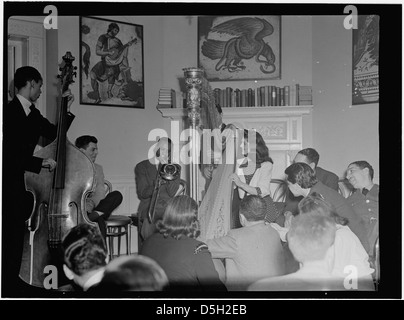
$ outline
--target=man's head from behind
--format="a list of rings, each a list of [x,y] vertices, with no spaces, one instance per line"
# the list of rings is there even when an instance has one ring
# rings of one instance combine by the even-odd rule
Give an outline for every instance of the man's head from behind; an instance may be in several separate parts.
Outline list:
[[[317,151],[315,149],[311,148],[307,148],[300,150],[296,155],[293,162],[296,163],[305,163],[309,165],[313,170],[317,167],[319,160],[319,155]]]
[[[266,211],[267,210],[266,203],[264,199],[256,195],[248,195],[243,198],[241,202],[239,211],[241,224],[244,226],[249,222],[262,221],[265,219]]]
[[[168,285],[168,279],[163,269],[152,259],[148,257],[140,255],[136,255],[134,256],[123,256],[116,258],[109,263],[105,269],[103,278],[100,283],[98,289],[108,292],[137,291],[163,291]]]
[[[98,154],[98,144],[97,146],[98,141],[96,137],[88,135],[84,135],[79,137],[78,137],[75,142],[75,146],[78,148],[89,157],[92,162],[95,162],[96,158]]]
[[[327,251],[332,244],[334,243],[336,230],[336,223],[332,218],[316,214],[300,214],[292,220],[292,224],[287,234],[287,239],[290,249],[296,260],[302,263],[313,261],[319,261],[324,259]]]
[[[66,275],[69,279],[77,281],[76,277],[81,277],[89,272],[98,270],[106,265],[107,251],[106,245],[98,227],[87,224],[79,224],[72,228],[63,240],[62,245],[64,260],[64,270]]]
[[[354,188],[357,189],[361,189],[368,186],[370,184],[371,184],[373,179],[374,173],[373,167],[366,161],[356,161],[349,164],[346,177]]]

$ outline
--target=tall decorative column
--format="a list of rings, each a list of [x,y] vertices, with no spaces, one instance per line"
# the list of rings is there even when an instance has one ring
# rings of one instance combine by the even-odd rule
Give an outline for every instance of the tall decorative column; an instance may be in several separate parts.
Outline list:
[[[191,129],[191,151],[190,174],[190,195],[199,205],[199,192],[198,188],[199,182],[199,170],[198,166],[200,154],[199,124],[200,119],[201,97],[202,79],[204,75],[204,70],[199,68],[183,68],[187,92],[186,93],[186,100],[189,124],[189,128]]]

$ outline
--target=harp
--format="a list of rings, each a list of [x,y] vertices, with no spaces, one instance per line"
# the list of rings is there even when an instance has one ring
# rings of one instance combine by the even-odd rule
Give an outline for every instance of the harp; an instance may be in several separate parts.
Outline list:
[[[215,97],[209,83],[204,76],[204,69],[188,68],[184,70],[187,92],[187,102],[188,116],[190,123],[190,128],[197,130],[202,138],[200,142],[201,148],[201,152],[194,152],[193,159],[198,158],[199,162],[194,160],[191,164],[190,175],[191,196],[199,203],[198,218],[200,225],[201,236],[198,239],[203,240],[224,236],[233,224],[232,210],[233,183],[230,179],[231,174],[235,172],[238,131],[236,127],[229,124],[223,132],[218,129],[222,123],[221,118],[216,108]],[[213,173],[211,182],[202,199],[199,202],[199,195],[200,193],[198,179],[201,169],[206,165],[212,165],[210,157],[203,157],[208,153],[209,147],[220,151],[219,161],[215,165],[215,169]],[[211,142],[211,136],[218,145],[212,146]],[[200,167],[197,163],[201,163]]]

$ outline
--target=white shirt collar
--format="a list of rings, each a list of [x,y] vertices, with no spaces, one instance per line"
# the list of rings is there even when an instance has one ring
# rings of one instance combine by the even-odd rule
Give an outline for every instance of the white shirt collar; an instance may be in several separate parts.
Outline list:
[[[16,96],[19,100],[22,105],[25,112],[27,116],[28,116],[31,110],[30,109],[31,104],[32,106],[32,102],[31,102],[21,95],[20,94],[16,94]]]

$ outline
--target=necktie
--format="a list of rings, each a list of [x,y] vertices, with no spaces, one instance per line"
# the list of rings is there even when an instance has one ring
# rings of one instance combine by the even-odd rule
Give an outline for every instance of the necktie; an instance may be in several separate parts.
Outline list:
[[[36,112],[34,111],[38,109],[35,109],[35,105],[33,104],[31,104],[30,108],[29,106],[30,112],[29,111],[28,116],[32,115],[31,116],[35,113]]]
[[[366,196],[369,191],[368,189],[364,188],[362,190],[362,194]]]

